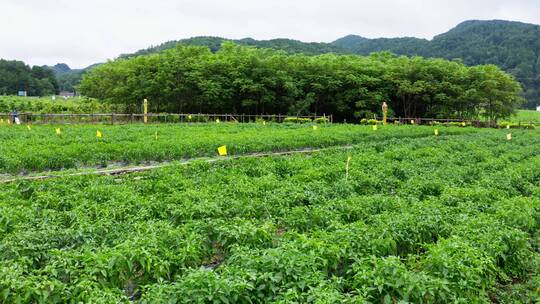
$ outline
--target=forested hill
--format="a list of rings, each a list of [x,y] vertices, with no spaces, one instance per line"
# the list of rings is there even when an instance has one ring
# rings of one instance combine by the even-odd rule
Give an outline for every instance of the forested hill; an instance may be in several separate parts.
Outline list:
[[[223,41],[231,41],[236,44],[256,47],[261,48],[269,48],[279,50],[283,50],[289,53],[302,53],[308,55],[317,55],[325,53],[335,53],[342,54],[353,53],[349,50],[330,43],[309,42],[302,42],[297,40],[287,39],[257,40],[250,38],[246,38],[237,40],[233,40],[219,37],[202,36],[185,39],[170,41],[164,43],[157,46],[153,46],[136,52],[131,54],[123,54],[118,57],[122,58],[126,58],[154,53],[173,48],[180,44],[185,45],[208,46],[212,52],[218,51]]]
[[[333,44],[357,54],[367,54],[379,51],[390,51],[397,54],[406,55],[418,55],[426,57],[440,57],[449,59],[460,58],[466,65],[495,64],[516,77],[522,84],[525,90],[524,94],[532,108],[535,104],[540,104],[540,25],[497,20],[489,21],[473,21],[465,21],[446,33],[437,36],[432,40],[413,38],[390,38],[368,39],[358,36],[347,36],[333,42]]]
[[[450,59],[461,58],[466,65],[489,64],[495,64],[516,77],[522,84],[524,88],[524,95],[528,101],[527,106],[532,107],[536,104],[540,104],[540,25],[498,20],[488,21],[473,21],[464,22],[447,32],[437,36],[430,40],[409,37],[399,38],[386,38],[370,39],[359,36],[351,35],[341,38],[331,43],[305,43],[300,41],[288,39],[258,40],[249,38],[232,41],[238,44],[283,50],[290,53],[301,53],[312,55],[326,53],[349,54],[367,54],[379,51],[388,51],[402,55],[418,55],[426,57],[440,57]],[[173,48],[179,44],[208,46],[212,51],[217,51],[223,41],[231,41],[225,38],[215,37],[196,37],[187,39],[172,41],[130,54],[121,55],[122,58],[158,52],[167,49]]]

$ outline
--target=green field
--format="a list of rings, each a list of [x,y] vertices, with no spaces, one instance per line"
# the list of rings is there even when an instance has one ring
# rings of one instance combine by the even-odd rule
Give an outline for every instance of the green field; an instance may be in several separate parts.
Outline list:
[[[160,124],[147,126],[139,124],[118,126],[102,125],[63,125],[59,126],[43,125],[33,125],[30,130],[26,126],[0,125],[0,137],[2,141],[0,148],[0,173],[13,173],[96,166],[103,167],[114,163],[118,165],[180,160],[188,158],[207,156],[215,156],[217,147],[225,144],[232,156],[251,152],[280,151],[305,148],[313,148],[381,141],[392,138],[433,136],[433,128],[404,126],[393,128],[382,128],[375,133],[370,126],[348,125],[319,125],[315,131],[311,125],[279,124],[263,124],[212,123],[210,124]],[[442,136],[472,132],[472,128],[452,128],[440,127]],[[96,138],[98,129],[102,134],[103,138]],[[61,134],[57,135],[55,129],[60,128]]]
[[[376,132],[369,126],[333,125],[314,130],[309,126],[216,124],[204,125],[99,126],[105,137],[95,138],[95,126],[66,126],[58,138],[52,126],[1,128],[3,171],[55,168],[67,159],[74,168],[109,161],[134,162],[214,155],[217,145],[228,144],[231,154],[353,144],[353,149],[334,148],[306,155],[227,159],[212,163],[201,161],[141,173],[112,176],[67,176],[39,181],[20,181],[0,185],[0,302],[9,303],[534,303],[540,300],[540,130],[512,130],[513,140],[506,140],[507,130],[439,127],[440,136],[434,136],[434,127],[406,126],[380,126]],[[33,162],[26,161],[32,155],[38,155]]]
[[[516,115],[512,117],[511,117],[510,121],[514,122],[531,123],[540,124],[540,113],[539,111],[529,110],[518,110]]]

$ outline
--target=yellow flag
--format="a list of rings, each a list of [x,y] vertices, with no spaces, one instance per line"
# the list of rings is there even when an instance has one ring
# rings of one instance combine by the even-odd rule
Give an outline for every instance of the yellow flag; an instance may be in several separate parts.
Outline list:
[[[227,154],[227,150],[226,145],[225,145],[218,147],[218,154],[221,156],[226,156]]]
[[[29,125],[27,125],[27,129],[30,130],[31,130],[31,126]]]
[[[378,128],[377,125],[373,125],[372,127],[373,131],[377,131]]]
[[[101,133],[98,129],[96,132],[96,137],[101,138],[102,138],[103,135],[102,132]]]
[[[510,133],[508,133],[506,137],[507,140],[512,140],[512,134]]]
[[[188,115],[188,120],[191,120],[192,119],[192,115],[190,115],[192,114]]]
[[[436,129],[434,131],[435,136],[438,136],[439,135],[439,131],[440,130]]]
[[[318,128],[318,126],[314,125],[312,126],[313,130],[317,130]]]
[[[59,128],[55,128],[56,133],[57,135],[61,135],[61,129]]]

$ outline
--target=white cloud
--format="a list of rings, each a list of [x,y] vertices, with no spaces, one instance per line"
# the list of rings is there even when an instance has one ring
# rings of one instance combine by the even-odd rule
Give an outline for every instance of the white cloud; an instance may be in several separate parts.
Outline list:
[[[252,37],[256,39],[291,38],[306,41],[320,41],[329,42],[348,34],[356,34],[368,37],[414,36],[428,38],[448,30],[459,22],[470,19],[507,19],[540,24],[540,6],[536,0],[476,0],[381,0],[377,1],[353,0],[322,1],[318,0],[281,0],[265,1],[243,0],[150,0],[0,0],[0,10],[3,16],[0,21],[0,58],[23,60],[31,64],[50,64],[65,62],[74,67],[81,67],[166,41],[201,35],[220,36],[230,38]]]

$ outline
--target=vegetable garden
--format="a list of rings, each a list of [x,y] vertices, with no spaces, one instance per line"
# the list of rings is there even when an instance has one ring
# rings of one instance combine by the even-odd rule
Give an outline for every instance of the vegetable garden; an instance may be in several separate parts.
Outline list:
[[[216,146],[226,144],[231,154],[344,145],[354,145],[353,149],[332,148],[307,155],[228,159],[210,163],[198,161],[186,166],[175,165],[142,173],[113,176],[65,176],[39,181],[19,181],[0,185],[0,301],[7,303],[328,303],[533,303],[540,300],[540,137],[537,130],[512,130],[512,140],[506,140],[507,130],[458,127],[329,125],[315,129],[306,125],[206,124],[202,125],[98,126],[104,137],[96,138],[96,126],[64,126],[61,135],[56,135],[52,126],[0,128],[0,167],[4,173],[99,165],[114,162],[172,161],[190,157],[215,155]]]

